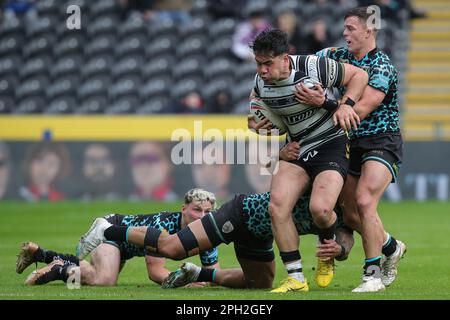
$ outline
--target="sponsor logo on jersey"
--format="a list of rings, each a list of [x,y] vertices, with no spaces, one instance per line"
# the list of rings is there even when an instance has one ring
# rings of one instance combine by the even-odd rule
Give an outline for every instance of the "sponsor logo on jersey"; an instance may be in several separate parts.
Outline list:
[[[307,162],[308,160],[312,158],[318,154],[318,152],[319,151],[316,150],[308,152],[308,155],[307,153],[306,157],[303,158],[303,161]]]
[[[234,229],[234,227],[230,221],[226,221],[222,227],[222,232],[227,234],[228,233],[232,232]]]
[[[311,108],[292,115],[287,116],[286,118],[288,125],[294,125],[303,121],[311,117],[315,114],[318,109],[319,108]]]

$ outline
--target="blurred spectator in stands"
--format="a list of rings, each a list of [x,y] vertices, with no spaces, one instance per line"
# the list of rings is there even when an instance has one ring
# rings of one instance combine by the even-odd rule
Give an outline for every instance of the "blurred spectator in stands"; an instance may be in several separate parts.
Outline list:
[[[222,149],[217,148],[210,152],[206,148],[195,150],[194,159],[202,159],[201,164],[192,164],[191,167],[195,187],[199,187],[209,191],[215,194],[217,198],[226,199],[229,197],[230,193],[228,187],[231,177],[231,165],[226,163],[225,155]]]
[[[128,14],[134,11],[141,12],[145,20],[160,22],[162,21],[169,20],[177,24],[184,24],[189,23],[190,17],[187,11],[188,11],[192,4],[192,1],[178,0],[119,0],[119,2],[124,11]]]
[[[9,11],[13,11],[15,13],[20,15],[25,13],[29,10],[35,8],[35,4],[37,0],[4,0],[6,1],[2,1],[2,7],[5,12]]]
[[[306,54],[313,54],[318,51],[324,48],[332,45],[331,37],[326,24],[323,20],[319,18],[319,19],[315,20],[313,24],[310,32],[306,35],[305,42],[306,46],[305,47]]]
[[[278,13],[276,17],[276,27],[286,33],[288,37],[289,47],[289,54],[296,55],[302,54],[306,54],[305,45],[305,39],[301,33],[301,27],[296,15],[291,9],[285,9]]]
[[[207,0],[207,6],[208,12],[213,18],[215,20],[228,17],[235,18],[240,18],[243,10],[248,0],[242,0],[238,1],[234,0]]]
[[[167,113],[206,113],[207,111],[204,105],[204,100],[199,91],[195,90],[192,90],[183,95],[183,96],[180,100],[176,101],[167,108]]]
[[[69,154],[67,149],[64,145],[57,143],[48,141],[44,141],[30,146],[26,152],[25,161],[25,170],[27,185],[22,187],[19,192],[22,198],[31,202],[42,200],[57,201],[66,198],[55,186],[56,181],[68,175],[71,166]]]
[[[10,176],[11,166],[10,155],[8,147],[3,141],[0,141],[0,199],[1,199],[5,196],[7,189]]]
[[[192,6],[194,0],[155,0],[155,4],[154,8],[158,13],[158,17],[160,20],[167,19],[172,21],[178,25],[183,24],[187,24],[192,20],[188,12]]]
[[[266,19],[264,15],[264,11],[260,8],[257,7],[253,8],[249,8],[247,20],[242,22],[237,25],[233,37],[232,51],[235,56],[241,60],[253,60],[254,56],[251,49],[249,47],[249,43],[251,43],[259,33],[271,27],[270,23]]]
[[[113,191],[115,186],[114,180],[115,172],[115,165],[111,155],[111,150],[103,144],[94,143],[89,145],[85,150],[82,169],[85,182],[85,186],[84,190],[83,199],[88,200],[100,199],[105,200],[113,200],[118,198],[118,195]]]
[[[133,181],[135,185],[135,191],[130,197],[131,200],[145,200],[172,201],[176,200],[177,196],[172,189],[171,175],[172,167],[168,153],[163,143],[146,141],[135,142],[131,147],[129,156],[130,158],[131,168]]]
[[[207,109],[208,113],[231,113],[234,108],[232,101],[231,91],[224,89],[216,92],[209,103]]]

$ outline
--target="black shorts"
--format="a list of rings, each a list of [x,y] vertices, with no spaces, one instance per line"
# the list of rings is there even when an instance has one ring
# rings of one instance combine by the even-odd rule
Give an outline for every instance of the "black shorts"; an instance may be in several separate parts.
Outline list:
[[[124,263],[125,261],[137,256],[141,257],[145,255],[146,251],[144,247],[119,241],[109,241],[109,240],[104,242],[104,243],[112,245],[118,248],[120,252],[121,262]],[[116,226],[123,226],[122,221],[125,215],[115,214],[110,214],[103,217],[110,223]]]
[[[235,251],[237,257],[256,261],[269,262],[274,260],[273,241],[271,240],[264,241],[256,238],[246,228],[243,220],[242,207],[242,201],[245,195],[238,195],[233,199],[224,204],[216,211],[208,214],[201,219],[204,228],[209,239],[214,247],[222,243],[228,244],[233,242]]]
[[[379,162],[385,165],[391,173],[392,177],[392,182],[396,181],[397,176],[401,163],[403,155],[403,143],[401,133],[393,133],[387,134],[352,139],[350,142],[350,157],[349,174],[360,177],[362,164],[370,160]]]
[[[334,170],[339,172],[344,179],[346,178],[349,162],[349,148],[347,135],[342,135],[313,149],[307,153],[302,155],[299,159],[290,161],[289,162],[297,165],[303,168],[307,173],[312,181],[314,181],[315,177],[322,172],[328,170]]]

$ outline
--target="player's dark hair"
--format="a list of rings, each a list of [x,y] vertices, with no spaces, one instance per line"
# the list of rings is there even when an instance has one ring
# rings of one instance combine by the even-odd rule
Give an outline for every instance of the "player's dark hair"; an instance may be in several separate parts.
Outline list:
[[[345,15],[344,20],[345,20],[350,17],[357,17],[363,24],[367,25],[367,23],[369,19],[373,14],[372,10],[367,6],[360,6],[362,7],[358,7],[350,9]],[[377,31],[376,28],[375,31]]]
[[[255,54],[260,54],[270,56],[277,56],[281,54],[288,53],[289,48],[287,36],[285,32],[278,29],[269,29],[259,33],[253,42],[249,45]]]

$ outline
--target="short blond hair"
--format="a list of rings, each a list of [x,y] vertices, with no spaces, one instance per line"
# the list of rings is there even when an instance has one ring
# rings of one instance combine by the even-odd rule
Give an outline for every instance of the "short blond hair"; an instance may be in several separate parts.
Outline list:
[[[184,202],[186,205],[191,203],[195,201],[201,202],[208,201],[210,202],[213,208],[215,208],[216,198],[214,194],[210,192],[200,188],[194,188],[187,191],[184,197]]]

